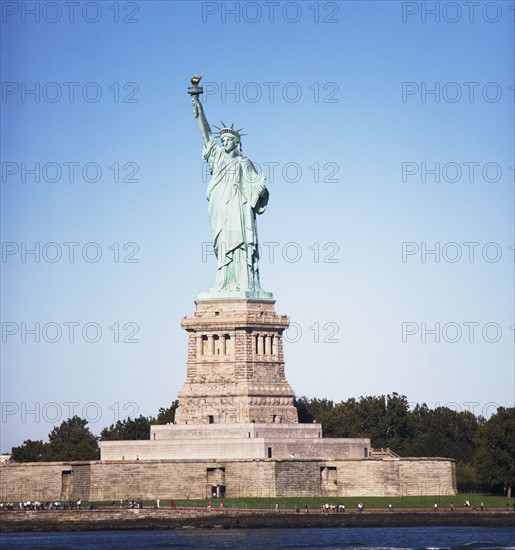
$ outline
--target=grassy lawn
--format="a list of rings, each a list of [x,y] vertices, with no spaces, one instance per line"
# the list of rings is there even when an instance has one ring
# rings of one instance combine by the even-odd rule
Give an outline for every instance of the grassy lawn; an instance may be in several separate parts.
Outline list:
[[[452,503],[456,511],[465,509],[463,505],[466,499],[470,501],[472,507],[479,508],[482,501],[486,508],[506,508],[508,502],[510,509],[514,503],[513,499],[485,494],[478,494],[459,494],[455,496],[416,496],[394,497],[304,497],[260,498],[231,498],[223,499],[226,511],[235,508],[262,509],[274,510],[277,502],[281,510],[294,510],[296,506],[303,510],[304,506],[308,505],[310,509],[320,509],[324,503],[343,503],[348,511],[355,511],[358,503],[362,502],[366,509],[387,509],[390,503],[396,511],[405,508],[432,509],[436,501],[440,510],[449,509]],[[188,500],[176,499],[176,507],[207,507],[207,500]],[[170,499],[160,499],[160,508],[170,509]],[[146,508],[154,508],[156,500],[144,500],[142,505]],[[211,502],[213,510],[218,509],[220,500],[212,497]],[[113,501],[92,503],[98,506],[111,506]],[[115,505],[119,507],[119,501],[116,501]]]

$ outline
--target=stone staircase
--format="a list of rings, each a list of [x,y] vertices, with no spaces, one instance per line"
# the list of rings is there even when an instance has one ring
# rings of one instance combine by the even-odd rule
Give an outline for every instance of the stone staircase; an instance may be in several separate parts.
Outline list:
[[[400,459],[401,457],[388,448],[381,448],[377,449],[370,449],[370,457],[373,458],[393,458]]]

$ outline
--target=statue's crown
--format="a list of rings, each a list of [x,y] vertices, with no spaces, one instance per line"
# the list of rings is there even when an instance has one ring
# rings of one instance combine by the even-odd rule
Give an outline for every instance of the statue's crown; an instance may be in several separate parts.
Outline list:
[[[234,123],[229,127],[222,121],[221,120],[222,128],[216,127],[218,130],[218,135],[220,138],[224,135],[228,134],[234,137],[239,141],[241,141],[241,137],[247,134],[242,134],[241,131],[243,128],[236,130],[234,128]]]
[[[234,128],[230,128],[224,127],[226,128],[221,128],[219,132],[220,136],[221,137],[226,134],[229,134],[234,136],[239,139],[241,138],[239,131],[232,129]]]

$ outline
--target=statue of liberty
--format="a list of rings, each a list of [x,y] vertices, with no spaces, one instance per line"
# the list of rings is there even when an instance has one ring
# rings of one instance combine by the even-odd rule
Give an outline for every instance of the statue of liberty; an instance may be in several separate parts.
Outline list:
[[[239,298],[272,299],[272,294],[261,289],[259,278],[258,261],[259,257],[256,215],[264,212],[268,203],[269,193],[265,185],[265,176],[258,174],[252,162],[241,153],[241,131],[227,126],[223,123],[218,133],[223,146],[217,144],[207,120],[198,96],[203,88],[196,86],[201,78],[195,76],[192,80],[193,87],[188,90],[192,97],[193,113],[199,124],[200,131],[204,141],[203,157],[208,163],[212,177],[207,188],[208,211],[212,234],[214,251],[217,259],[217,271],[215,285],[210,290],[199,295],[199,299],[216,299]]]

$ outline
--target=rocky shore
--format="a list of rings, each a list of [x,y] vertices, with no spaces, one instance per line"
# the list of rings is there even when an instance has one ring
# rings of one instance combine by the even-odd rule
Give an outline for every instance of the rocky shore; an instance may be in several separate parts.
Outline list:
[[[139,509],[134,510],[120,509],[96,509],[90,510],[26,511],[4,512],[0,514],[0,532],[84,531],[101,530],[145,530],[168,529],[237,529],[260,528],[388,527],[427,526],[460,526],[515,527],[515,512],[503,510],[473,511],[443,511],[435,512],[426,510],[380,511],[369,510],[364,513],[347,512],[341,514],[313,512],[309,513],[297,513],[286,511],[276,512],[257,510],[243,510],[209,511],[201,509]]]

